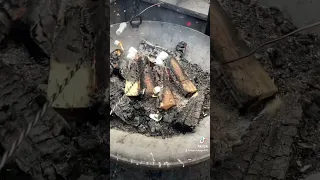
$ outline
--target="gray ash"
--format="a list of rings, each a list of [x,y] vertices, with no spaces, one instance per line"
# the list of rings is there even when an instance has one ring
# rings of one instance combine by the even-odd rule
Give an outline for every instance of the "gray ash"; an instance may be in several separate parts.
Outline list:
[[[184,107],[173,107],[166,111],[157,109],[157,99],[155,98],[141,96],[136,98],[130,98],[124,95],[125,80],[118,77],[118,75],[113,74],[110,80],[110,100],[111,108],[118,102],[120,98],[123,98],[117,107],[121,113],[114,113],[118,115],[113,115],[110,124],[110,128],[117,129],[133,133],[140,133],[149,136],[156,136],[169,137],[183,133],[191,132],[193,129],[178,123],[181,118]],[[210,74],[202,70],[198,65],[189,63],[186,59],[182,58],[179,62],[182,68],[190,79],[196,86],[199,92],[204,93],[205,97],[205,100],[202,107],[200,119],[209,114],[210,82]],[[155,113],[155,110],[158,110],[162,116],[162,120],[158,122],[152,120],[148,114]],[[169,88],[174,92],[176,100],[181,100],[177,97],[180,93],[177,87],[174,86],[172,81]],[[162,51],[163,49],[158,49],[148,48],[149,51]],[[166,51],[171,55],[176,57],[176,53]],[[142,50],[141,45],[139,50]],[[151,54],[149,52],[144,54]],[[181,95],[182,99],[183,95]]]

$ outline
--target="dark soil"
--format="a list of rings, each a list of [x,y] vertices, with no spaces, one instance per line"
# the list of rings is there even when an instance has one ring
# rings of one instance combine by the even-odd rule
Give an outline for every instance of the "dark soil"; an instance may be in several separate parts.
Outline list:
[[[220,122],[221,127],[215,128],[219,130],[215,133],[214,144],[217,159],[215,164],[212,169],[211,176],[212,179],[228,179],[232,180],[243,179],[286,179],[291,180],[300,179],[312,173],[319,171],[319,118],[319,96],[320,90],[319,86],[320,76],[320,42],[317,36],[310,34],[297,34],[282,41],[267,46],[261,49],[254,55],[264,67],[270,75],[279,89],[278,97],[283,100],[284,108],[277,113],[273,118],[262,118],[252,122],[250,117],[243,117],[249,120],[250,125],[247,129],[242,124],[244,133],[240,135],[241,142],[235,145],[231,143],[228,133],[234,134],[234,130],[229,130],[237,116],[233,116],[234,120]],[[253,4],[249,4],[245,1],[225,0],[220,0],[221,4],[233,21],[242,37],[250,48],[253,49],[267,41],[279,37],[296,29],[296,27],[276,8],[266,8]],[[242,125],[238,123],[238,128]],[[248,52],[241,52],[244,54]]]
[[[149,113],[156,113],[155,110],[157,110],[156,99],[157,98],[144,97],[137,99],[131,99],[127,98],[122,100],[126,103],[122,103],[120,111],[122,113],[126,113],[129,119],[124,121],[118,117],[114,117],[110,124],[111,128],[119,129],[125,131],[135,133],[139,133],[143,134],[147,136],[161,136],[165,138],[175,135],[192,131],[192,128],[181,128],[175,124],[176,122],[181,115],[180,115],[184,108],[185,107],[174,107],[166,111],[160,111],[160,113],[163,117],[162,121],[157,122],[149,118]],[[209,114],[209,107],[210,91],[209,87],[210,81],[210,77],[209,73],[203,71],[198,65],[189,63],[187,60],[183,59],[180,63],[185,72],[191,80],[196,86],[199,91],[205,93],[205,101],[202,110],[200,119]],[[115,105],[123,95],[125,80],[123,80],[114,75],[113,76],[110,82],[111,92],[110,96],[111,100],[111,108]],[[181,96],[176,100],[188,100],[188,98],[184,98],[182,93],[180,89],[173,85],[173,83],[170,83],[170,88],[175,94]]]

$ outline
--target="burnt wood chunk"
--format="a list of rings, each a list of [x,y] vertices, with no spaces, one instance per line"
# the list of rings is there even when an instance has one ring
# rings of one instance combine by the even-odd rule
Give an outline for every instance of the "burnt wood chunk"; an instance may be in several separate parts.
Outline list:
[[[196,127],[198,124],[201,116],[203,104],[205,99],[205,95],[201,92],[197,92],[199,93],[195,93],[190,99],[186,106],[182,111],[177,119],[176,123],[181,124],[179,125],[186,126],[192,128]]]
[[[229,64],[221,65],[221,70],[228,80],[230,88],[235,90],[234,97],[240,101],[240,107],[246,108],[260,102],[261,101],[276,94],[278,90],[276,86],[268,74],[255,58],[254,56],[251,56]],[[241,37],[239,35],[235,27],[222,8],[217,0],[213,0],[211,3],[210,17],[211,23],[210,27],[211,33],[211,37],[212,57],[220,63],[225,63],[228,61],[236,59],[244,55],[250,51]],[[216,68],[216,63],[211,63],[212,68]]]
[[[140,61],[133,61],[130,65],[130,67],[126,76],[125,93],[128,96],[138,96],[140,92],[141,87],[140,76],[140,66],[138,65],[141,65]]]
[[[145,88],[145,94],[149,96],[151,96],[153,94],[154,86],[155,88],[154,81],[154,80],[151,67],[150,68],[149,64],[145,64],[144,67],[144,71],[142,79],[143,79],[143,88]]]
[[[176,105],[176,101],[170,86],[172,86],[171,85],[168,74],[167,68],[156,66],[154,68],[156,76],[156,81],[158,82],[158,86],[162,86],[163,88],[161,94],[161,95],[159,98],[161,102],[160,103],[160,108],[164,110],[168,110],[174,106]]]
[[[161,98],[162,100],[160,104],[160,108],[164,110],[168,110],[174,106],[176,105],[176,101],[174,96],[171,90],[168,86],[165,86],[162,93],[162,98]]]
[[[135,110],[131,102],[131,99],[129,97],[125,96],[123,96],[122,101],[118,102],[117,101],[118,105],[114,110],[114,113],[123,121],[128,124],[134,126],[138,126],[140,123],[138,119],[134,118],[134,112]]]
[[[113,107],[117,106],[115,107],[117,108],[113,109],[114,114],[118,117],[124,122],[133,126],[138,125],[137,122],[134,121],[134,112],[135,110],[132,104],[132,100],[128,97],[125,94],[123,97],[124,92],[123,91],[124,82],[120,81],[119,81],[117,77],[111,77],[110,80],[111,84],[110,85],[110,106]],[[119,102],[120,98],[122,98],[121,101],[120,100]]]
[[[164,82],[165,79],[163,78],[165,78],[164,73],[165,73],[163,68],[158,66],[154,66],[152,70],[153,70],[153,74],[155,82],[155,86],[162,86]]]
[[[169,67],[176,77],[180,83],[180,84],[185,92],[188,94],[192,94],[196,92],[197,90],[196,86],[194,84],[188,77],[185,73],[178,61],[174,58],[173,57],[169,60],[168,65],[169,63]]]

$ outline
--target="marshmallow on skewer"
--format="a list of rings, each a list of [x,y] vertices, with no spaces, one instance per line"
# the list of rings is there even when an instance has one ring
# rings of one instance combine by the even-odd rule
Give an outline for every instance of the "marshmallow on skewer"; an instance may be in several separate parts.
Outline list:
[[[114,44],[119,47],[124,51],[124,49],[121,42],[117,40],[115,40]]]
[[[116,40],[115,40],[114,44],[117,46],[118,46],[122,43],[120,41]]]

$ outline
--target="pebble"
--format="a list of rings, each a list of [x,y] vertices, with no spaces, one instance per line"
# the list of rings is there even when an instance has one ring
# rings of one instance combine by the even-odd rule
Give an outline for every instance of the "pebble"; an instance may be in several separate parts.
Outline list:
[[[320,178],[320,172],[319,172],[315,174],[313,174],[305,178],[304,180],[319,180]]]
[[[300,167],[302,167],[301,161],[296,161],[297,165]]]
[[[305,172],[306,171],[313,166],[311,165],[305,165],[304,167],[300,169],[301,172]]]
[[[138,132],[141,133],[145,133],[147,129],[147,127],[146,126],[141,124],[142,125],[138,126]]]

